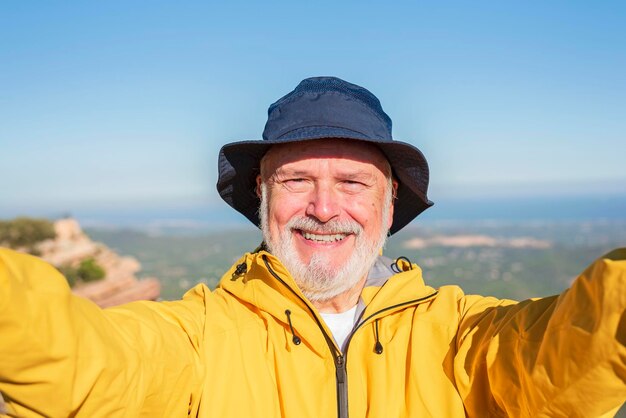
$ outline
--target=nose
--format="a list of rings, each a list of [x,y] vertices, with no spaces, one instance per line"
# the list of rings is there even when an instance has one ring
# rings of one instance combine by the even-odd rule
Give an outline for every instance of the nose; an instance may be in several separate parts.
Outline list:
[[[306,215],[314,217],[321,222],[326,222],[340,215],[340,203],[339,198],[331,186],[318,183],[311,193],[309,202],[306,211]]]

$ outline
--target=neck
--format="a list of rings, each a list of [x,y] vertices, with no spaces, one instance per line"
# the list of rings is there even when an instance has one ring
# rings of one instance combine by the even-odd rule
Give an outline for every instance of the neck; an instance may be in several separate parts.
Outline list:
[[[330,299],[322,301],[314,301],[310,302],[321,312],[326,313],[341,313],[353,308],[357,304],[367,276],[364,276],[356,285],[344,292]]]

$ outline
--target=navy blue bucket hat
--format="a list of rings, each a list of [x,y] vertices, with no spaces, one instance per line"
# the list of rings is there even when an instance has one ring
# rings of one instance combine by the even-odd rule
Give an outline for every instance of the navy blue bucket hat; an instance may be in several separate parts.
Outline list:
[[[391,235],[400,230],[418,215],[433,204],[427,197],[429,178],[429,169],[423,154],[415,147],[407,143],[393,140],[391,131],[392,123],[388,115],[384,112],[378,99],[370,92],[364,88],[334,77],[316,77],[303,80],[295,89],[270,106],[262,140],[234,142],[223,146],[219,153],[217,190],[225,202],[248,218],[256,226],[260,226],[259,211],[259,199],[256,193],[256,177],[260,171],[260,160],[272,145],[331,138],[338,139],[338,146],[342,146],[340,140],[349,140],[375,144],[385,155],[399,184],[394,209],[394,218],[390,231]]]

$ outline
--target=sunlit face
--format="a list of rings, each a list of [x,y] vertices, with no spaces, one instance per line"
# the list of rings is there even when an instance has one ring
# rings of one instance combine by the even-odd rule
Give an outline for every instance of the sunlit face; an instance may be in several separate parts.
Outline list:
[[[390,168],[384,156],[375,146],[346,140],[326,139],[275,146],[266,154],[261,165],[261,175],[257,178],[258,192],[262,200],[261,207],[262,228],[265,240],[271,252],[279,258],[291,273],[304,294],[312,300],[327,300],[351,288],[365,276],[383,245],[393,220],[392,189],[397,185],[390,180]]]

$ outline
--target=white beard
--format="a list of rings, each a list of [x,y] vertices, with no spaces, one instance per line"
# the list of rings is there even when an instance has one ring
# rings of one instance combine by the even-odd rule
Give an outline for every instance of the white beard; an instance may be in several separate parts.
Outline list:
[[[311,301],[327,301],[349,290],[365,277],[375,262],[380,250],[384,247],[387,237],[386,221],[388,218],[392,200],[391,183],[387,189],[382,214],[381,230],[374,240],[369,241],[364,237],[361,225],[354,221],[339,221],[333,220],[323,223],[312,217],[301,216],[292,218],[276,238],[271,235],[269,227],[269,209],[267,199],[267,187],[264,182],[261,186],[261,198],[260,209],[261,227],[264,240],[270,252],[280,260],[290,273],[303,294]],[[331,234],[338,233],[354,234],[355,240],[355,247],[349,258],[341,265],[335,268],[331,253],[317,253],[312,256],[308,263],[303,262],[295,249],[293,242],[294,229],[312,230]]]

